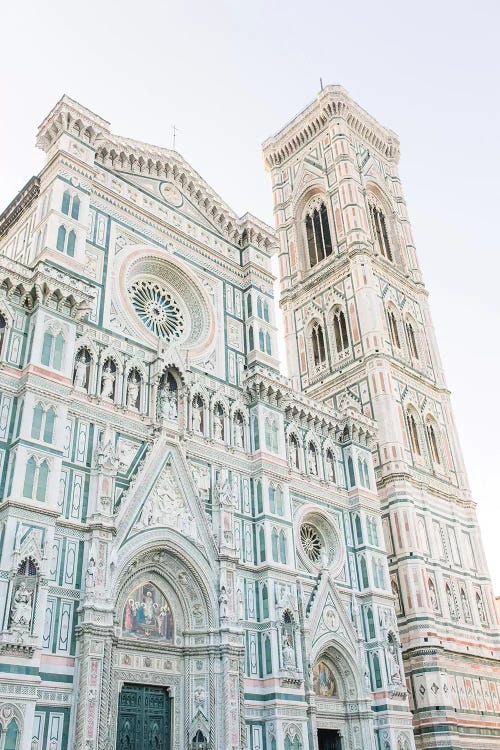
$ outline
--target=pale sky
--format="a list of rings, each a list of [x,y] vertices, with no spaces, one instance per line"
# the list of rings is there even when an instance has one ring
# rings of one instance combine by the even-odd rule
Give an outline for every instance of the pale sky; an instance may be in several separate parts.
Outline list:
[[[500,422],[498,330],[500,326],[499,245],[497,236],[500,111],[498,38],[500,3],[477,0],[473,3],[422,0],[418,3],[321,0],[309,4],[292,0],[239,2],[163,0],[78,3],[30,0],[2,5],[0,156],[0,211],[44,162],[34,145],[36,127],[64,92],[111,122],[114,133],[171,148],[173,122],[178,127],[177,149],[238,214],[249,211],[272,224],[271,186],[262,164],[260,144],[315,98],[321,76],[325,84],[340,84],[379,121],[401,136],[401,175],[455,411],[455,415],[496,591],[500,594],[500,559],[498,482],[495,473],[500,467],[497,433]]]

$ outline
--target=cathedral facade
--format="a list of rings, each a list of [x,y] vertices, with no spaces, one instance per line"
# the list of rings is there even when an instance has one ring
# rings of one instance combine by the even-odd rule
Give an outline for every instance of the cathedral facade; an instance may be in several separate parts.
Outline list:
[[[302,113],[263,145],[264,160],[272,181],[276,230],[248,214],[238,217],[178,153],[113,134],[108,122],[64,95],[42,123],[36,141],[48,157],[41,173],[30,180],[0,217],[0,750],[385,750],[497,748],[500,742],[499,628],[494,600],[398,174],[399,139],[360,108],[341,87],[329,86]],[[272,257],[278,260],[283,327],[277,328]],[[278,337],[284,337],[289,375],[280,374]]]

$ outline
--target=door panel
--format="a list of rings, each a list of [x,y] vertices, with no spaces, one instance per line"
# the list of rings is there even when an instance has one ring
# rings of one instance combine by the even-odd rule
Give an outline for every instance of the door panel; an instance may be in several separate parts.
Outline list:
[[[129,685],[125,684],[120,694],[117,729],[117,750],[170,750],[170,699],[166,689],[142,685]]]
[[[318,729],[318,744],[319,750],[342,750],[341,738],[339,732],[336,730]]]

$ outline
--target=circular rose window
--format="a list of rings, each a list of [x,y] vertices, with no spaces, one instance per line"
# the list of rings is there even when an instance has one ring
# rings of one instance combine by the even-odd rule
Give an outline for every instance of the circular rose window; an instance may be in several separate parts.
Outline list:
[[[202,361],[213,348],[217,331],[213,303],[202,281],[186,263],[159,250],[133,247],[119,252],[117,257],[113,283],[114,287],[113,301],[116,309],[116,314],[113,323],[128,335],[155,346],[159,339],[168,346],[173,345],[189,352],[190,361]]]
[[[149,280],[138,280],[131,284],[128,291],[135,311],[145,326],[157,336],[169,341],[180,337],[185,329],[184,318],[180,307],[171,294],[162,286]]]
[[[298,528],[298,549],[301,558],[306,567],[310,569],[327,568],[331,571],[340,569],[344,561],[344,547],[340,540],[340,535],[336,523],[329,517],[311,509],[302,518]]]
[[[317,529],[310,523],[303,523],[300,529],[300,539],[303,549],[307,556],[313,563],[317,563],[320,561],[321,553],[323,546],[323,541]]]

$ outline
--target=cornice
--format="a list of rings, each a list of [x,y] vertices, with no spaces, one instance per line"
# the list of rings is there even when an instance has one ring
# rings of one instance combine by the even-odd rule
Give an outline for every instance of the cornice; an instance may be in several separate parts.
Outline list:
[[[99,138],[103,138],[109,131],[110,123],[66,95],[63,95],[39,126],[37,134],[36,145],[44,151],[48,151],[63,131],[78,126],[88,145],[94,145]]]
[[[0,216],[0,239],[6,235],[19,218],[33,203],[40,193],[40,180],[37,176],[33,176],[18,193]]]
[[[45,260],[40,260],[31,268],[0,253],[0,279],[2,283],[7,282],[9,289],[7,296],[8,300],[16,290],[20,289],[22,294],[31,296],[32,305],[39,303],[44,304],[55,294],[60,297],[61,302],[68,300],[73,300],[70,315],[77,320],[82,320],[92,308],[94,294],[92,285],[75,278],[70,272],[64,271]]]
[[[290,380],[284,376],[261,367],[256,367],[251,369],[242,385],[246,391],[249,402],[254,403],[260,401],[265,403],[284,412],[286,420],[303,423],[309,429],[319,430],[325,433],[333,434],[335,442],[340,442],[346,427],[350,436],[354,434],[365,434],[367,442],[376,436],[376,426],[374,421],[348,405],[341,411],[337,411],[308,397],[305,393],[293,390]]]
[[[222,199],[178,152],[131,139],[111,134],[101,140],[96,151],[96,162],[119,174],[120,171],[147,176],[159,177],[174,182],[217,230],[230,242],[243,248],[249,245],[254,245],[270,256],[277,251],[277,243],[274,230],[266,224],[249,213],[245,213],[242,217],[238,217]]]
[[[279,131],[265,141],[262,148],[266,168],[270,170],[283,164],[299,150],[312,140],[337,116],[346,120],[349,129],[387,160],[399,162],[399,139],[397,134],[381,125],[352,99],[343,87],[336,85],[330,85],[321,90],[315,100]]]
[[[275,232],[271,227],[248,212],[239,217],[189,164],[178,152],[110,133],[110,123],[64,94],[39,127],[35,144],[47,153],[52,148],[61,134],[67,131],[80,142],[94,151],[96,163],[103,165],[118,173],[122,171],[167,179],[173,181],[217,230],[231,242],[242,248],[252,244],[270,256],[278,250]]]

